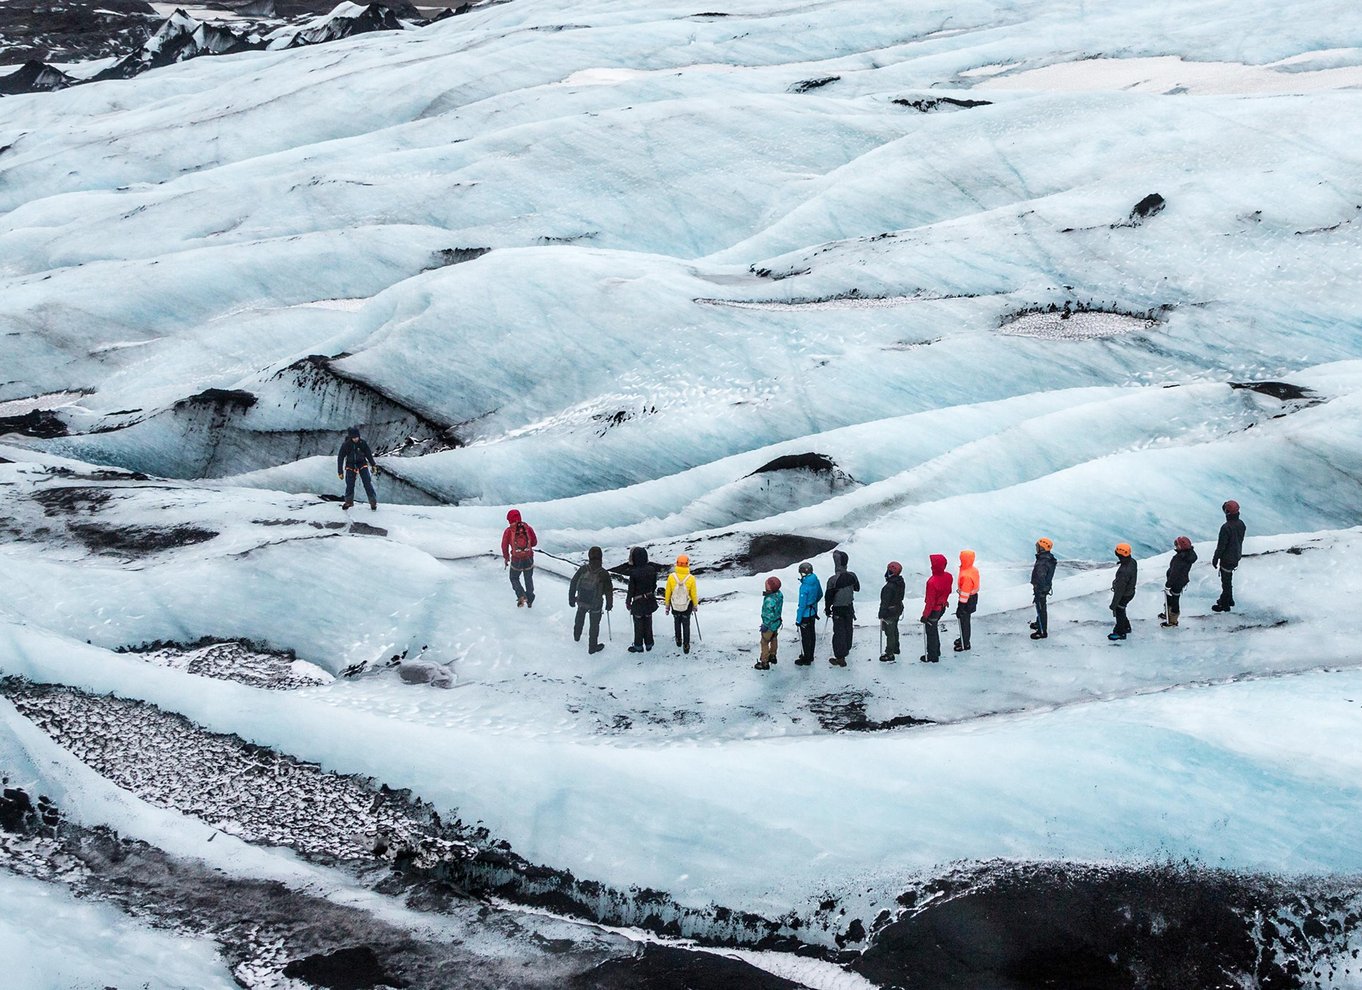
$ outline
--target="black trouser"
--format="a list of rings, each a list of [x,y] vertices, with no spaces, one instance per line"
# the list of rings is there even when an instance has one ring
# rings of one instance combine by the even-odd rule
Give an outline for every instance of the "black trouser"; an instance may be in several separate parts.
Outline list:
[[[589,645],[594,648],[599,643],[599,633],[602,615],[602,610],[589,611],[585,606],[578,606],[574,624],[574,640],[580,641],[586,618],[590,615],[589,632]]]
[[[960,627],[960,639],[963,649],[969,649],[971,645],[971,616],[976,611],[978,598],[977,593],[971,595],[965,603],[958,603],[956,614]]]
[[[345,500],[353,503],[356,476],[359,477],[370,502],[376,504],[376,495],[369,468],[367,466],[357,469],[347,468],[345,472]]]
[[[652,612],[640,615],[636,614],[633,616],[634,634],[634,646],[651,648],[654,644],[653,627],[653,617]]]
[[[881,621],[884,632],[885,650],[885,655],[896,656],[900,653],[899,628],[899,619],[883,619]]]
[[[672,614],[674,621],[674,632],[677,643],[688,650],[690,644],[691,612],[688,608],[684,612],[673,609]]]
[[[940,646],[939,621],[945,611],[944,607],[934,610],[921,620],[924,628],[926,643],[926,655],[929,660],[940,660]]]
[[[1165,597],[1166,601],[1165,616],[1166,621],[1172,624],[1176,624],[1180,616],[1180,592],[1165,591]]]
[[[509,568],[510,580],[511,584],[518,598],[523,598],[532,603],[535,597],[533,575],[533,565],[523,569],[519,569],[514,564]]]
[[[813,659],[816,646],[817,614],[806,617],[798,622],[801,636],[802,648],[802,656],[809,660]]]
[[[1234,568],[1227,568],[1221,565],[1220,572],[1222,591],[1218,603],[1222,607],[1233,607],[1235,603],[1233,593],[1233,584]]]
[[[1132,627],[1128,619],[1127,612],[1127,604],[1112,605],[1111,610],[1115,618],[1115,622],[1113,633],[1119,635],[1124,635],[1128,634],[1132,631]]]
[[[1048,621],[1047,596],[1037,592],[1034,597],[1034,601],[1036,613],[1036,630],[1042,634],[1048,634]]]
[[[832,641],[833,654],[836,659],[845,659],[851,650],[853,635],[854,611],[848,607],[834,607],[832,611],[833,630]]]

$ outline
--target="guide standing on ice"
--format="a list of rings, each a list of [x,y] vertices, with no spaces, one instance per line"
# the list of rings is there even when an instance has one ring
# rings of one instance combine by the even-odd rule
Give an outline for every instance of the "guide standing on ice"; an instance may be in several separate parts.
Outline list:
[[[698,608],[698,596],[695,578],[689,572],[689,557],[683,554],[677,557],[674,571],[668,577],[664,590],[664,602],[667,612],[673,616],[676,645],[682,648],[684,654],[688,654],[690,649],[691,615]]]
[[[633,617],[634,641],[628,648],[629,652],[637,653],[652,650],[654,645],[653,616],[657,608],[656,593],[659,567],[649,561],[646,548],[636,547],[631,550],[626,599],[626,606]]]
[[[1108,639],[1114,641],[1124,640],[1132,630],[1127,613],[1127,607],[1135,595],[1137,583],[1137,563],[1132,555],[1132,547],[1127,543],[1119,543],[1115,548],[1118,565],[1112,585],[1112,599],[1110,608],[1115,618],[1115,624],[1112,632],[1108,635]]]
[[[592,546],[588,553],[588,563],[580,568],[570,581],[568,592],[569,606],[577,608],[574,626],[574,641],[580,642],[585,621],[589,615],[589,654],[594,654],[606,648],[599,640],[602,610],[611,611],[613,607],[613,584],[611,574],[603,568],[603,551],[599,546]]]
[[[358,476],[368,497],[371,510],[376,510],[377,504],[376,493],[370,472],[377,473],[377,466],[370,447],[362,437],[360,427],[357,425],[350,427],[338,453],[337,464],[338,478],[345,480],[345,496],[342,508],[347,510],[353,506],[355,481]]]
[[[1222,587],[1220,598],[1211,608],[1216,612],[1229,612],[1234,605],[1233,586],[1234,572],[1241,559],[1246,527],[1240,519],[1240,507],[1236,500],[1229,500],[1221,505],[1227,519],[1220,528],[1217,545],[1212,564],[1219,569]]]
[[[1053,543],[1049,538],[1043,537],[1036,541],[1036,556],[1031,576],[1036,618],[1031,624],[1033,631],[1030,638],[1035,640],[1048,638],[1048,616],[1047,599],[1051,592],[1057,562],[1052,552]]]
[[[771,664],[777,663],[778,635],[783,622],[783,594],[779,577],[771,576],[765,580],[761,613],[760,636],[760,660],[753,666],[757,669],[768,670]]]
[[[1165,612],[1160,615],[1162,628],[1175,627],[1179,625],[1180,611],[1180,595],[1189,582],[1191,569],[1198,557],[1188,536],[1178,536],[1174,542],[1175,551],[1166,573],[1165,600]]]
[[[854,607],[854,594],[861,589],[856,574],[848,570],[849,557],[845,552],[835,549],[832,553],[835,570],[833,577],[827,583],[825,601],[825,615],[831,617],[833,624],[833,657],[829,659],[830,664],[841,667],[847,667],[846,658],[852,645],[855,614]]]
[[[920,657],[920,662],[937,663],[940,658],[940,645],[939,622],[948,605],[953,586],[953,576],[946,570],[947,560],[945,556],[940,554],[931,554],[930,558],[931,576],[926,580],[923,612],[921,618],[924,627],[926,653]]]
[[[801,576],[798,591],[796,622],[800,632],[802,652],[794,663],[806,666],[813,663],[816,643],[816,632],[818,612],[818,604],[823,594],[821,583],[815,574],[811,562],[802,562],[798,569]]]
[[[954,652],[962,652],[971,650],[971,617],[977,609],[980,582],[978,569],[974,565],[976,557],[974,550],[961,550],[958,582],[956,615],[960,625],[961,635],[954,642]]]
[[[517,598],[517,607],[532,607],[535,597],[533,576],[534,566],[534,548],[537,544],[537,537],[533,529],[523,521],[519,510],[511,509],[507,514],[508,525],[502,534],[501,547],[505,567],[509,569],[510,581]]]
[[[899,621],[904,612],[905,582],[901,575],[902,567],[898,561],[891,561],[887,566],[884,585],[880,594],[880,604],[878,616],[883,633],[884,648],[879,658],[881,662],[894,662],[900,651],[899,634]]]

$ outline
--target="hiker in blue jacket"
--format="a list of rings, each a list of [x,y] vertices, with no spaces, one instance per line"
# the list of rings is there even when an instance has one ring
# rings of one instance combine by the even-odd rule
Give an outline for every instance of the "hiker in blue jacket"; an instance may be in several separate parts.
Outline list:
[[[816,641],[818,605],[823,593],[821,582],[814,573],[812,563],[804,562],[799,565],[800,582],[797,605],[796,622],[800,630],[802,646],[801,655],[794,661],[798,665],[812,665]]]

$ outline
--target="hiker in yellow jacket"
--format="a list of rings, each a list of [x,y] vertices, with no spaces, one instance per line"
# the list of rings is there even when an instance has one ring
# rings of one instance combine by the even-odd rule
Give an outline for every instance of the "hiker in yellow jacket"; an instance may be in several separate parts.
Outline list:
[[[695,579],[689,572],[689,557],[683,554],[677,557],[675,569],[668,577],[664,592],[665,610],[673,616],[676,644],[688,655],[690,648],[691,614],[698,609],[698,596]]]

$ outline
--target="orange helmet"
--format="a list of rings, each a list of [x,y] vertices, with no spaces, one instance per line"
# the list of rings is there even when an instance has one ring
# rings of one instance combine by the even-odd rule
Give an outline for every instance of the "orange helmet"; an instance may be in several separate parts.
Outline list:
[[[1115,552],[1118,556],[1125,557],[1130,557],[1132,553],[1132,549],[1129,543],[1121,543],[1116,545]]]
[[[676,566],[681,567],[688,567],[690,563],[688,555],[683,554],[676,557]]]
[[[1045,536],[1036,541],[1037,547],[1044,551],[1050,551],[1053,547],[1053,541]]]

